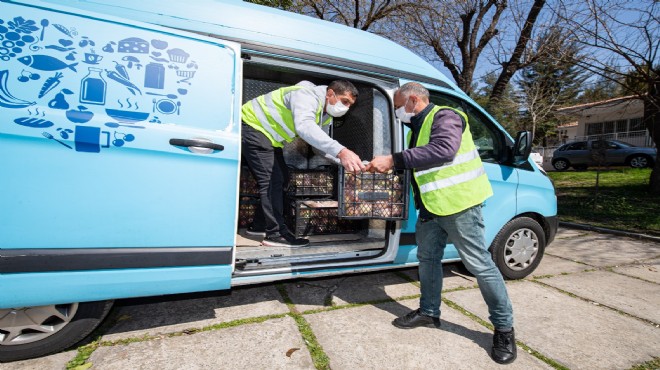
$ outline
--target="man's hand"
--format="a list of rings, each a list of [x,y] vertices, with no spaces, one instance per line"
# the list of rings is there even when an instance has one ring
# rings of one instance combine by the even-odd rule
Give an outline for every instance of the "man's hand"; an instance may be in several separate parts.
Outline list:
[[[370,163],[366,166],[366,171],[372,172],[376,172],[386,173],[393,168],[394,163],[392,155],[387,156],[378,156],[374,157]]]
[[[338,153],[337,157],[339,158],[342,165],[348,172],[352,172],[357,173],[357,172],[365,170],[365,167],[358,155],[346,148],[344,148]]]

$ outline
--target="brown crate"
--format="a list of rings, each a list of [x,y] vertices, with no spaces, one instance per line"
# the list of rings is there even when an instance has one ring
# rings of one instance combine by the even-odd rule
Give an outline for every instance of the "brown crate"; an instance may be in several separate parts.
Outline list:
[[[238,227],[243,228],[248,226],[253,222],[257,207],[261,207],[260,201],[256,198],[247,196],[240,197],[239,204]]]
[[[298,237],[312,235],[353,233],[361,230],[362,225],[362,221],[350,220],[343,220],[338,218],[337,201],[327,200],[297,200],[291,202],[291,207],[286,214],[287,227]]]
[[[241,196],[259,196],[259,190],[258,185],[250,170],[246,167],[242,167],[240,174],[240,183],[239,192]]]
[[[409,190],[408,170],[397,170],[387,174],[365,172],[356,174],[352,173],[347,173],[340,167],[339,192],[339,217],[351,219],[374,219],[397,220],[407,219]]]
[[[289,183],[288,191],[290,196],[302,197],[317,196],[332,196],[333,194],[335,177],[331,169],[326,169],[324,170],[290,170]]]

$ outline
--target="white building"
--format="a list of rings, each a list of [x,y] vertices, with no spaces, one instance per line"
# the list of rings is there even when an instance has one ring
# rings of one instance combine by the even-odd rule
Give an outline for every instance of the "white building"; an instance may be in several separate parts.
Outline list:
[[[568,119],[566,123],[558,125],[558,145],[571,141],[592,139],[602,137],[606,139],[615,139],[639,146],[655,146],[643,122],[643,101],[636,96],[627,96],[590,103],[561,108],[558,112],[566,115]]]

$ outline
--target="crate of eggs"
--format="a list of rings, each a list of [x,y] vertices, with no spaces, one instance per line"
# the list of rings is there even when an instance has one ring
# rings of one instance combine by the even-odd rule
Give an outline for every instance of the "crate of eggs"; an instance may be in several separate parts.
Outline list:
[[[248,227],[253,221],[258,207],[261,207],[259,199],[254,197],[246,196],[241,196],[239,199],[238,227],[241,228]]]
[[[335,177],[330,169],[308,170],[298,170],[290,169],[289,188],[289,195],[293,197],[328,197],[333,195]]]
[[[387,173],[373,173],[367,172],[353,173],[347,172],[340,168],[339,173],[339,203],[338,207],[339,217],[350,219],[368,219],[401,220],[407,219],[408,213],[409,185],[409,170],[393,170]]]
[[[246,167],[241,167],[240,176],[240,186],[239,191],[241,196],[246,196],[259,197],[259,190],[258,185],[251,171]]]
[[[338,202],[333,200],[294,200],[291,204],[290,212],[286,215],[287,225],[292,232],[298,237],[313,235],[334,234],[351,233],[359,231],[361,226],[360,221],[342,219],[338,218]]]

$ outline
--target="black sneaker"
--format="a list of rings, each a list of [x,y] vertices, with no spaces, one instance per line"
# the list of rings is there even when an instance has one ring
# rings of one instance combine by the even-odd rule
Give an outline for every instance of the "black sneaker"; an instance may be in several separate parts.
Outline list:
[[[265,228],[257,227],[252,226],[254,225],[250,225],[246,230],[246,234],[254,236],[260,236],[265,237],[266,235]]]
[[[392,323],[395,327],[405,329],[409,329],[419,327],[433,327],[438,328],[441,326],[440,319],[436,317],[432,317],[422,314],[418,308],[417,310],[412,311],[407,314],[392,321]]]
[[[293,234],[287,233],[283,234],[271,236],[267,236],[262,240],[262,245],[266,246],[275,247],[304,247],[309,245],[309,240],[302,238],[296,238]]]
[[[513,327],[510,332],[503,332],[496,329],[493,336],[493,345],[491,353],[491,356],[494,361],[500,364],[508,364],[513,362],[517,356],[517,349],[515,341],[515,335]]]

